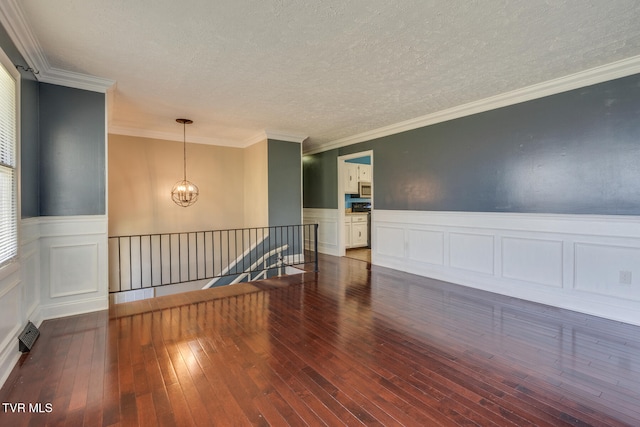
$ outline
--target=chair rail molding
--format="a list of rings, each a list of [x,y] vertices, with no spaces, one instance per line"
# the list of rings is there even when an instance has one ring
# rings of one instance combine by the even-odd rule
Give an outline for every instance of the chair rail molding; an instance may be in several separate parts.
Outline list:
[[[462,212],[377,211],[371,226],[375,242],[372,260],[374,264],[471,287],[632,324],[640,325],[640,224],[640,217]]]

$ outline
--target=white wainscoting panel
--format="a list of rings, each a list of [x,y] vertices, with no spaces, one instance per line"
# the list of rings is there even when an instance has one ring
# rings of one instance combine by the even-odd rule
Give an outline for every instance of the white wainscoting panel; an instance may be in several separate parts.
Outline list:
[[[303,224],[318,224],[318,251],[321,253],[338,256],[338,234],[338,209],[333,209],[303,208]]]
[[[375,229],[376,231],[376,241],[381,242],[385,242],[385,244],[377,247],[380,254],[386,256],[398,258],[404,258],[406,254],[405,247],[405,230],[403,227],[391,226],[385,226],[381,225]]]
[[[469,233],[449,232],[450,262],[451,267],[457,268],[479,273],[490,274],[494,274],[494,237],[490,235],[473,234]]]
[[[391,211],[376,209],[372,218],[372,233],[373,237],[372,263],[379,265],[502,294],[633,324],[640,325],[640,217],[616,216],[447,212]]]
[[[41,263],[40,252],[40,244],[39,239],[40,237],[39,218],[30,218],[21,221],[21,230],[20,234],[21,250],[21,278],[23,289],[23,308],[24,320],[29,320],[38,326],[42,320],[40,314],[40,290],[41,276],[40,267]]]
[[[50,246],[50,298],[56,298],[66,296],[83,294],[98,291],[98,285],[99,281],[98,272],[98,246],[96,242],[86,244]]]
[[[79,314],[108,308],[108,253],[107,216],[73,216],[69,217],[40,217],[40,244],[41,272],[46,273],[41,275],[41,310],[43,319]]]
[[[575,256],[576,260],[575,269],[575,289],[588,292],[607,295],[612,295],[640,301],[640,248],[588,243],[575,243]],[[627,271],[629,280],[625,281],[620,275]]]
[[[21,296],[22,290],[20,276],[17,271],[15,273],[5,277],[0,282],[0,386],[3,384],[19,357],[17,338],[23,326],[23,317],[21,311],[23,305]]]
[[[563,241],[508,237],[503,237],[502,242],[502,277],[530,282],[549,286],[562,287],[563,275]]]
[[[416,261],[439,265],[444,265],[444,256],[445,252],[444,243],[444,233],[440,231],[432,231],[413,228],[409,230],[408,243],[409,252],[408,256],[412,261]]]
[[[73,315],[108,308],[107,271],[107,216],[78,216],[74,217],[39,217],[20,220],[20,249],[18,261],[0,269],[0,387],[4,382],[20,357],[17,338],[29,320],[39,327],[44,319]]]

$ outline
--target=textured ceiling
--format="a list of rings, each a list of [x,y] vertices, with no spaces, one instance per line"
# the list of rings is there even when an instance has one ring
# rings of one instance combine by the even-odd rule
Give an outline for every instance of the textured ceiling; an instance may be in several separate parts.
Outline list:
[[[19,3],[27,23],[51,67],[116,80],[115,90],[110,96],[109,124],[112,128],[182,134],[174,119],[182,115],[195,120],[187,135],[242,144],[266,130],[307,136],[312,147],[609,63],[640,54],[640,3],[636,0],[585,1],[473,0],[334,1],[234,0],[24,0]]]

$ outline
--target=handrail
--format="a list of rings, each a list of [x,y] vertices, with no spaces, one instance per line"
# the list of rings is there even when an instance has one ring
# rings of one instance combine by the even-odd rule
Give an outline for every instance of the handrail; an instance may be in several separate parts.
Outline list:
[[[152,288],[220,277],[244,274],[255,265],[254,273],[262,270],[256,261],[277,247],[288,246],[283,252],[284,260],[283,266],[300,266],[313,265],[313,270],[317,271],[318,266],[317,247],[318,224],[300,224],[292,225],[170,233],[160,233],[109,236],[109,257],[110,261],[109,292],[113,293]]]

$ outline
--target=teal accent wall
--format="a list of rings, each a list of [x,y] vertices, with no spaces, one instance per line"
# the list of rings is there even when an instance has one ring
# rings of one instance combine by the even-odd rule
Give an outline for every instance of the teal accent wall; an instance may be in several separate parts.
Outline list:
[[[40,144],[40,216],[101,215],[106,213],[106,167],[105,150],[106,146],[105,127],[105,94],[41,83],[39,91]]]
[[[640,215],[640,81],[640,74],[627,77],[469,116],[305,157],[305,207],[337,209],[337,185],[331,180],[337,178],[337,171],[329,167],[341,155],[373,150],[375,161],[373,173],[375,209],[395,210],[547,213],[580,214]]]
[[[268,139],[268,162],[269,222],[270,226],[302,224],[301,214],[301,148],[299,143],[290,142]]]
[[[362,157],[361,157],[345,160],[346,164],[347,163],[363,164],[370,165],[371,163],[371,157],[369,156],[364,156]]]

